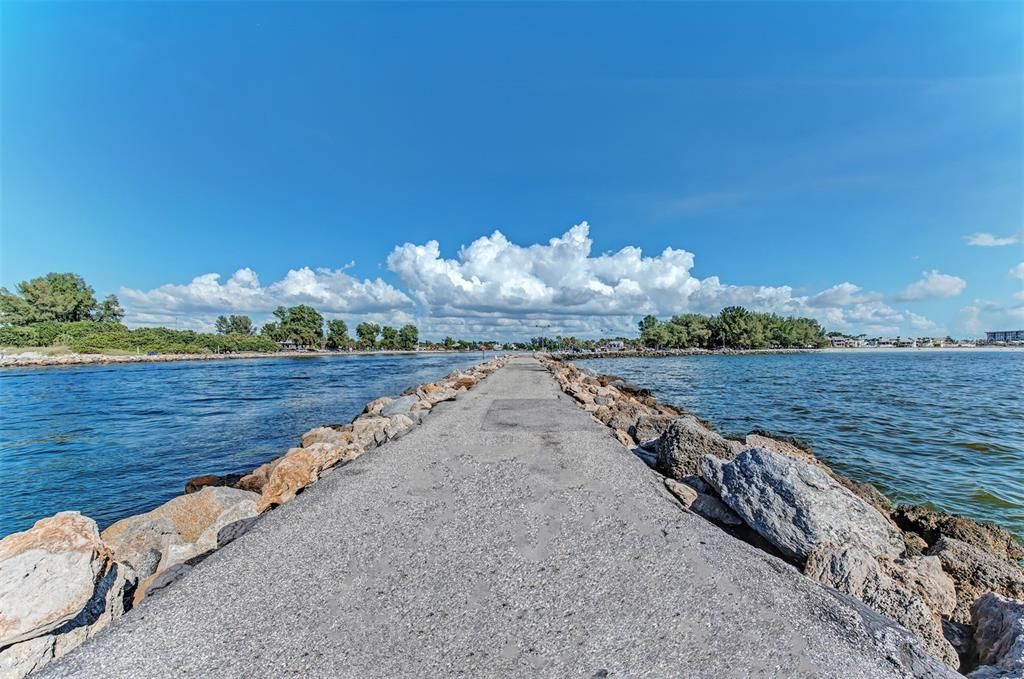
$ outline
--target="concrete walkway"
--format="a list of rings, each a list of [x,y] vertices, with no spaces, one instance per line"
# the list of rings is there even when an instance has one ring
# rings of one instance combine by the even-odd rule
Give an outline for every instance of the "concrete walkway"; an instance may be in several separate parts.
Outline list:
[[[519,358],[453,403],[444,404],[413,432],[334,471],[294,501],[266,515],[253,530],[202,562],[188,577],[156,595],[88,643],[45,669],[43,676],[164,677],[438,677],[668,677],[825,676],[851,678],[905,676],[874,647],[861,616],[787,566],[680,509],[655,474],[558,389],[540,362]]]

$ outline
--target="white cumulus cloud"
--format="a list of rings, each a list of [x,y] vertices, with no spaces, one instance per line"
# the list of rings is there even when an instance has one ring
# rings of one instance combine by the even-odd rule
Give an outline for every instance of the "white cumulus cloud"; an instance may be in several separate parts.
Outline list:
[[[218,273],[198,275],[186,284],[166,284],[147,291],[125,288],[119,289],[118,294],[128,313],[128,321],[141,324],[166,324],[208,327],[210,317],[223,313],[268,314],[279,306],[308,304],[327,314],[368,314],[396,310],[409,310],[414,306],[412,300],[402,292],[380,279],[360,280],[340,270],[301,268],[288,271],[283,279],[263,287],[256,273],[248,268],[239,269],[223,284]]]
[[[923,272],[922,279],[910,284],[894,297],[899,301],[914,301],[932,299],[953,297],[963,292],[967,285],[965,280],[957,276],[942,273],[937,270]]]
[[[973,246],[992,247],[1006,246],[1021,242],[1021,237],[1016,235],[1001,237],[996,236],[990,233],[982,232],[978,232],[965,237],[969,245]]]
[[[1024,279],[1024,262],[1022,262],[1010,269],[1010,275],[1016,278]]]

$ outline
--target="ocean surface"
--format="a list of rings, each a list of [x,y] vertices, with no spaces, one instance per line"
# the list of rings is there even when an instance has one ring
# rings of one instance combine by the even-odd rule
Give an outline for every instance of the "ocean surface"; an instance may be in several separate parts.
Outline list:
[[[599,359],[578,361],[578,366],[590,372],[619,375],[652,390],[661,401],[680,406],[707,421],[725,435],[743,435],[757,428],[801,438],[811,443],[816,454],[839,472],[861,482],[871,482],[896,501],[924,504],[1004,526],[1024,539],[1024,351],[923,351],[919,350],[798,354]]]
[[[151,509],[182,493],[185,481],[197,475],[249,471],[298,444],[299,436],[315,426],[349,422],[370,400],[383,395],[395,395],[410,386],[440,378],[455,368],[471,366],[481,360],[481,353],[372,356],[326,356],[0,370],[0,532],[0,537],[31,527],[35,521],[63,510],[76,510],[96,520],[101,529],[123,517]]]

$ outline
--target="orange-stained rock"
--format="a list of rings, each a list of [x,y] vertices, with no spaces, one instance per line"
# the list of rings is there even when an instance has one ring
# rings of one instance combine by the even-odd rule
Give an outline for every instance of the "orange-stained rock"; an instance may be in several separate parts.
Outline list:
[[[137,584],[137,577],[129,566],[114,561],[112,553],[103,543],[94,521],[75,512],[63,512],[37,522],[29,531],[12,534],[0,541],[0,675],[19,679],[76,646],[125,612],[125,600],[129,599]]]
[[[296,494],[316,481],[318,473],[318,458],[317,451],[300,448],[293,448],[278,463],[273,470],[263,488],[257,511],[261,513],[276,506],[283,504],[294,498]]]

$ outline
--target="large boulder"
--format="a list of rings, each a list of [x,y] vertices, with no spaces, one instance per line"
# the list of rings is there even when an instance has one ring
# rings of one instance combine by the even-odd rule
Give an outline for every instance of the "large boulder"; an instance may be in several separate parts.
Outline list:
[[[149,512],[123,519],[103,530],[102,539],[113,548],[118,558],[126,561],[137,570],[140,578],[147,578],[155,572],[200,553],[216,548],[218,531],[229,523],[256,515],[259,496],[252,492],[226,487],[207,487],[198,492],[177,497]],[[155,550],[161,558],[155,563],[151,556]]]
[[[830,545],[815,548],[808,558],[804,571],[807,576],[820,583],[852,596],[911,631],[932,653],[954,668],[959,667],[959,658],[955,648],[944,638],[940,614],[930,608],[912,583],[917,564],[890,562],[884,567],[869,553],[859,548]],[[952,583],[947,580],[938,584],[952,597]],[[890,576],[890,572],[902,572],[900,581]],[[931,573],[930,567],[926,566],[925,571]]]
[[[702,456],[708,455],[727,460],[735,457],[735,452],[728,441],[692,416],[684,416],[673,420],[655,444],[655,450],[658,460],[657,469],[666,476],[677,479],[697,474],[699,469],[699,462]]]
[[[0,676],[20,678],[81,643],[128,609],[139,580],[129,565],[115,562],[113,552],[104,544],[94,521],[75,512],[64,512],[39,521],[28,531],[12,534],[0,541]]]
[[[943,536],[959,540],[1014,563],[1024,560],[1024,546],[1011,534],[1003,528],[987,523],[980,523],[963,516],[946,513],[923,506],[909,505],[899,505],[892,511],[892,518],[901,529],[919,534],[931,547]]]
[[[420,400],[416,395],[407,395],[391,401],[381,409],[379,414],[385,417],[391,417],[397,415],[407,415],[415,404]]]
[[[903,550],[902,535],[877,510],[845,488],[818,467],[765,449],[756,448],[744,452],[729,462],[707,454],[700,458],[700,475],[747,524],[770,542],[785,556],[797,562],[804,562],[815,548],[826,545],[859,547],[871,555],[899,556]]]
[[[1024,570],[1016,564],[1004,560],[968,543],[950,537],[942,537],[926,552],[940,560],[943,569],[953,580],[956,588],[957,602],[955,608],[949,617],[956,622],[967,624],[971,622],[971,606],[977,598],[991,591],[1013,599],[1024,599]]]
[[[217,475],[209,474],[194,477],[187,481],[184,487],[184,493],[188,494],[196,492],[206,487],[227,486],[235,486],[247,474],[235,474]]]
[[[1017,677],[1024,677],[1024,601],[1008,599],[990,591],[971,605],[971,614],[975,630],[974,639],[980,667],[968,675],[973,679],[989,679]]]
[[[416,393],[419,398],[433,405],[441,402],[453,400],[457,397],[457,390],[435,383],[427,383],[420,386]]]

